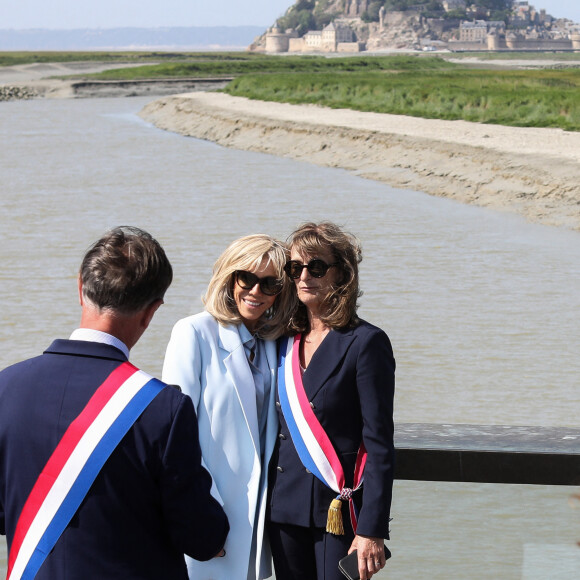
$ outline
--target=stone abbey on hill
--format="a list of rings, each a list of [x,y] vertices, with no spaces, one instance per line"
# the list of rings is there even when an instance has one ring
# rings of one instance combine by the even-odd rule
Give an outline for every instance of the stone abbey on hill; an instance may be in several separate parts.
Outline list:
[[[252,44],[248,50],[272,53],[355,52],[395,49],[471,51],[476,50],[580,50],[580,25],[567,19],[555,19],[544,10],[538,10],[525,0],[514,0],[508,10],[498,13],[469,4],[464,0],[447,0],[418,6],[402,11],[388,10],[380,0],[327,0],[323,14],[315,7],[310,14],[305,7],[316,3],[298,0],[278,22]],[[317,22],[321,24],[320,30],[313,27]],[[289,23],[298,25],[288,28],[284,26]],[[305,30],[305,21],[312,27]]]

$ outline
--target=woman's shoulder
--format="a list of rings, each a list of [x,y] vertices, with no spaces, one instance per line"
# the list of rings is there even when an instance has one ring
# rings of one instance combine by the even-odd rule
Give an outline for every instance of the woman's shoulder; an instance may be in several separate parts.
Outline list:
[[[209,329],[217,329],[218,323],[214,317],[209,313],[203,310],[202,312],[182,318],[175,323],[173,330],[178,332],[181,331],[187,331],[191,332],[196,330],[201,331]]]
[[[391,342],[386,332],[381,328],[360,318],[353,330],[353,333],[362,344],[377,343],[385,343],[391,348]]]
[[[353,332],[356,334],[362,335],[379,334],[386,334],[384,330],[373,324],[363,319],[359,318],[355,327],[354,325]]]
[[[222,324],[211,314],[206,311],[197,314],[183,318],[176,323],[173,330],[173,334],[194,335],[201,340],[216,341],[222,341],[231,348],[238,345],[240,341],[240,330],[238,325],[230,324]]]

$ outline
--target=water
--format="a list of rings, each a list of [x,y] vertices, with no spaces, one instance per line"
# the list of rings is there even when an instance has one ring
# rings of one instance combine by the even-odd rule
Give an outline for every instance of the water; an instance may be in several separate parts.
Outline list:
[[[233,238],[262,231],[284,239],[301,221],[331,219],[359,236],[363,245],[361,316],[385,329],[393,341],[397,362],[396,421],[406,422],[507,424],[580,427],[580,370],[578,313],[580,309],[580,233],[524,223],[521,218],[364,180],[344,172],[253,153],[228,150],[215,145],[157,130],[135,116],[149,99],[124,99],[11,102],[0,105],[0,260],[0,303],[2,307],[0,367],[39,353],[56,337],[68,337],[81,316],[76,293],[76,271],[85,249],[109,227],[129,223],[147,229],[162,242],[175,268],[175,281],[152,325],[132,354],[133,361],[152,374],[159,374],[171,326],[179,318],[202,309],[200,297],[208,280],[213,261]],[[480,545],[479,518],[519,500],[568,512],[567,500],[570,490],[527,488],[525,493],[505,491],[498,501],[498,486],[468,486],[397,482],[393,549],[410,577],[436,578],[433,568],[423,577],[420,568],[437,562],[440,513],[415,529],[435,493],[438,505],[445,506],[446,517],[468,518],[458,498],[489,495],[494,508],[482,504],[462,540]],[[504,572],[490,575],[500,578],[519,578],[525,568],[522,556],[526,542],[501,519],[492,541],[501,540],[505,564],[512,541],[519,548]],[[562,543],[580,534],[559,519],[542,532]],[[443,577],[477,578],[473,571]],[[446,535],[456,537],[456,524],[448,523]],[[525,531],[534,526],[519,516]],[[396,573],[396,557],[389,568]]]

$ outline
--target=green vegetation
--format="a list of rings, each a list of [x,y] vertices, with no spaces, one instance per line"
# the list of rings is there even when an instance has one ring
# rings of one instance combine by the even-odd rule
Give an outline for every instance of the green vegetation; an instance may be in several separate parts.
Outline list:
[[[10,66],[40,63],[96,62],[101,63],[133,63],[169,61],[179,61],[195,59],[206,61],[247,59],[248,55],[244,53],[181,53],[159,52],[68,52],[48,51],[30,52],[26,51],[18,52],[0,52],[0,66]]]
[[[473,69],[457,65],[452,68],[433,67],[432,61],[444,62],[436,57],[416,58],[413,69],[409,70],[394,56],[391,66],[379,71],[341,73],[245,75],[234,80],[224,91],[230,94],[254,99],[302,104],[308,103],[331,107],[439,119],[458,120],[514,126],[539,127],[554,127],[576,131],[580,131],[580,69],[499,70]]]
[[[91,75],[91,77],[105,80],[159,78],[218,77],[236,76],[256,73],[269,74],[320,73],[324,72],[343,73],[350,73],[358,71],[367,71],[445,69],[454,66],[442,59],[422,59],[415,56],[403,56],[395,58],[381,57],[359,57],[328,58],[321,56],[276,56],[256,54],[246,54],[246,59],[207,61],[200,59],[195,59],[184,62],[165,63],[156,65],[147,65],[124,69],[111,70]]]
[[[57,63],[80,62],[109,62],[113,63],[120,62],[139,62],[142,53],[130,53],[126,52],[112,53],[90,52],[0,52],[0,66],[12,66],[39,63]],[[148,60],[155,58],[149,55]]]
[[[296,103],[309,103],[332,107],[442,119],[461,120],[517,126],[554,127],[580,132],[580,58],[580,54],[501,53],[453,54],[453,59],[477,56],[478,62],[452,63],[439,56],[423,55],[327,57],[323,56],[284,56],[237,52],[231,53],[160,53],[156,52],[82,53],[53,53],[0,53],[0,65],[46,62],[77,62],[86,61],[136,64],[131,68],[116,69],[81,77],[114,80],[154,79],[194,77],[235,77],[225,90],[229,94],[263,100]],[[517,59],[543,60],[555,59],[570,63],[556,67],[515,70],[485,64],[482,60]]]
[[[330,0],[299,0],[289,8],[284,16],[280,17],[277,22],[278,26],[283,30],[292,29],[296,30],[301,36],[310,30],[320,30],[336,18],[341,16],[341,11],[332,11],[332,4]]]

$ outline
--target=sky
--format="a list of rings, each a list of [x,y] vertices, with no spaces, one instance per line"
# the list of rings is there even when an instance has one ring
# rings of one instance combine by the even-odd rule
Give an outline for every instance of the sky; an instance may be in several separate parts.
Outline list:
[[[293,4],[295,0],[0,0],[0,29],[24,29],[35,28],[58,29],[134,27],[208,26],[233,26],[244,25],[269,26]],[[530,0],[529,3],[539,9],[543,8],[554,17],[566,17],[580,24],[580,0]]]

